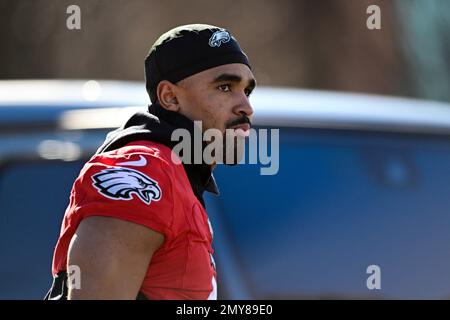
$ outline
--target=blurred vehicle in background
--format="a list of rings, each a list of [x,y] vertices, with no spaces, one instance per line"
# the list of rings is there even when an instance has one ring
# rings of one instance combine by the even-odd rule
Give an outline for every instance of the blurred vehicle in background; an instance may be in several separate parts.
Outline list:
[[[279,174],[261,177],[259,165],[220,166],[214,171],[221,193],[219,197],[207,195],[206,206],[214,231],[214,244],[218,273],[218,290],[220,299],[267,299],[368,298],[397,299],[450,298],[450,105],[436,102],[356,94],[280,88],[258,88],[251,98],[255,111],[254,128],[280,128]],[[90,158],[110,130],[119,126],[135,111],[144,110],[148,100],[143,83],[108,81],[18,81],[0,81],[0,299],[42,299],[51,281],[51,259],[72,184],[84,163]],[[381,273],[381,290],[368,290],[366,269],[372,265],[380,266]]]

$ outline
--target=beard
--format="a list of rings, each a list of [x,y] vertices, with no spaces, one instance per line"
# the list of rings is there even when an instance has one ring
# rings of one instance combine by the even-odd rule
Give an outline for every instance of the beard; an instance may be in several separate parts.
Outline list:
[[[244,157],[245,153],[245,138],[241,136],[234,134],[234,130],[227,130],[227,132],[224,136],[223,141],[223,163],[227,165],[234,166],[241,162]]]
[[[203,150],[204,161],[209,164],[217,164],[236,165],[240,163],[245,156],[245,135],[241,129],[232,129],[232,127],[247,123],[250,125],[250,121],[246,116],[230,122],[225,126],[225,132],[219,130],[214,128],[208,129],[203,132],[204,149]]]
[[[223,140],[223,163],[227,165],[235,165],[241,162],[245,155],[245,136],[238,134],[235,130],[231,129],[231,127],[243,124],[249,124],[251,128],[251,121],[247,116],[243,115],[241,118],[228,122],[225,127],[227,128],[224,135]]]
[[[204,147],[203,158],[206,164],[218,164],[235,165],[241,162],[245,155],[245,137],[241,135],[236,134],[234,130],[228,128],[224,134],[219,131],[216,131],[216,135],[208,142],[206,142],[206,146]]]

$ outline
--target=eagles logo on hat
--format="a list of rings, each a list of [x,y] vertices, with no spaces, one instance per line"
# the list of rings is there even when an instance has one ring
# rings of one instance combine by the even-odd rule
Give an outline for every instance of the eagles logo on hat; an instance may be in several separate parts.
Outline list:
[[[223,43],[225,43],[229,41],[231,37],[230,38],[230,34],[226,31],[216,31],[211,37],[209,41],[209,45],[212,47],[218,47]]]

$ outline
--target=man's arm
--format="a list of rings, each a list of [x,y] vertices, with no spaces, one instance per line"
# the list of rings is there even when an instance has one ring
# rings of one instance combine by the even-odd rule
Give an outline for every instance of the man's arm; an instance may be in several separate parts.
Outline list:
[[[69,287],[68,299],[135,299],[143,281],[153,253],[164,243],[164,235],[147,227],[115,218],[98,216],[93,216],[82,220],[70,243],[68,254],[68,266],[75,265],[79,267],[81,279],[79,289]]]

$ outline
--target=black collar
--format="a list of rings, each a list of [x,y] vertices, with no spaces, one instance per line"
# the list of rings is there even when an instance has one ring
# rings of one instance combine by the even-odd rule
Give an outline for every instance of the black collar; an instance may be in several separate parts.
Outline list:
[[[204,190],[212,193],[218,195],[219,191],[214,177],[212,173],[212,166],[205,163],[199,164],[187,164],[183,163],[186,172],[191,184],[194,193],[204,206],[203,197]],[[159,119],[169,124],[171,128],[168,128],[171,134],[175,129],[180,128],[187,129],[191,134],[192,138],[194,135],[194,122],[188,118],[177,112],[173,112],[165,109],[158,103],[154,103],[148,107],[148,111]],[[170,140],[164,143],[172,148],[177,143]]]

